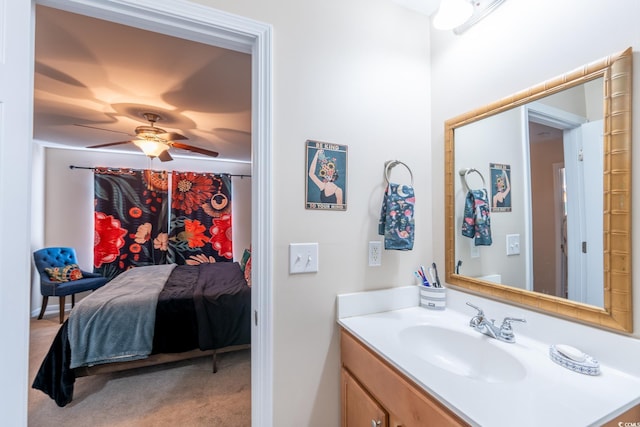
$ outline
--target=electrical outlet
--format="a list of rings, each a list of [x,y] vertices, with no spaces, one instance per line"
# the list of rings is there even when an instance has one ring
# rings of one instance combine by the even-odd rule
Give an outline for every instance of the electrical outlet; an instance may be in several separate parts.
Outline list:
[[[480,256],[480,251],[479,247],[475,245],[475,243],[474,239],[470,239],[470,257],[473,258],[479,258]]]
[[[368,258],[368,266],[381,266],[382,248],[382,241],[369,241]]]

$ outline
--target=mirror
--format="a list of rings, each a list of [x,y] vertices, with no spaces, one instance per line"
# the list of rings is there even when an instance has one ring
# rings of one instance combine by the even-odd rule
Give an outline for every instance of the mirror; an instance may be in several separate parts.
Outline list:
[[[632,332],[631,269],[631,72],[632,52],[630,48],[498,101],[445,122],[446,278],[450,285],[552,314],[619,331]]]

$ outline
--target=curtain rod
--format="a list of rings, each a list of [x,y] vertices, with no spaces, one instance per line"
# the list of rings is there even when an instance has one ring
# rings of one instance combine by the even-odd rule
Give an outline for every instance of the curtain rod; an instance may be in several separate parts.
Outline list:
[[[104,167],[104,169],[106,169],[114,171],[118,171],[122,169],[130,170],[135,171],[142,171],[147,169],[124,168],[118,168]],[[69,169],[78,169],[93,170],[98,169],[95,167],[77,166],[73,165],[69,165]],[[241,174],[235,174],[223,173],[221,174],[227,175],[231,177],[237,177],[244,178],[246,177],[251,178],[251,175]],[[174,171],[167,171],[168,173],[172,173]]]

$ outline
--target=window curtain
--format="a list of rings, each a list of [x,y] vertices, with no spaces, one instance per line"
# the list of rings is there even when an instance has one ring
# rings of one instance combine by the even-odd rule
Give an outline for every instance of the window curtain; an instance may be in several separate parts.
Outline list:
[[[94,174],[95,209],[94,216],[95,237],[94,246],[94,270],[110,280],[124,271],[133,267],[166,263],[168,250],[168,175],[166,171],[139,170],[96,168]]]
[[[220,175],[210,173],[172,172],[172,184],[169,247],[169,262],[193,265],[203,263],[226,261],[233,261],[231,210],[231,181],[229,175],[224,174]]]

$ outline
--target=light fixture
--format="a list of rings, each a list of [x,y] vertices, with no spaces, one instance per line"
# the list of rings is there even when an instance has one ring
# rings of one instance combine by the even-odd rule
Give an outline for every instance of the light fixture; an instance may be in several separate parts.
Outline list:
[[[448,30],[459,26],[466,22],[473,14],[473,5],[467,0],[442,0],[438,10],[433,18],[433,27],[440,30]]]
[[[455,34],[460,35],[494,11],[498,7],[506,0],[441,0],[440,6],[433,18],[433,27],[440,30],[447,30],[452,29]]]
[[[165,142],[157,139],[138,139],[133,141],[135,145],[139,147],[144,153],[146,155],[151,158],[160,156],[163,152],[169,149],[169,145]]]

